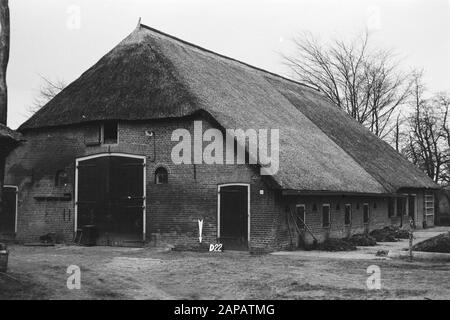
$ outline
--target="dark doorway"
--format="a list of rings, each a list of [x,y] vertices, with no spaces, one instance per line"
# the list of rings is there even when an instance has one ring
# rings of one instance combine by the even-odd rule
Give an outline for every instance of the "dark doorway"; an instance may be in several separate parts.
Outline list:
[[[248,201],[248,186],[243,186],[235,185],[233,186],[224,186],[219,188],[220,196],[220,242],[224,245],[224,249],[233,250],[247,250],[248,248]]]
[[[3,193],[2,209],[0,212],[0,234],[5,235],[13,235],[15,234],[17,202],[17,188],[13,187],[5,186],[3,189]]]
[[[85,225],[94,225],[98,235],[97,244],[102,245],[123,245],[136,241],[142,241],[144,237],[143,223],[144,219],[144,159],[138,158],[115,156],[104,156],[78,161],[78,175],[77,226],[79,230]]]

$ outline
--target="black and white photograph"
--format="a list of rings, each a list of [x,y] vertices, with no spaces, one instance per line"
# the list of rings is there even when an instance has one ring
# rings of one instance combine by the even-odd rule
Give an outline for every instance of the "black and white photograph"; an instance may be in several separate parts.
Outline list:
[[[139,300],[160,301],[159,310],[170,319],[280,319],[284,307],[300,308],[302,300],[450,300],[450,2],[446,0],[137,0],[0,0],[0,300]]]

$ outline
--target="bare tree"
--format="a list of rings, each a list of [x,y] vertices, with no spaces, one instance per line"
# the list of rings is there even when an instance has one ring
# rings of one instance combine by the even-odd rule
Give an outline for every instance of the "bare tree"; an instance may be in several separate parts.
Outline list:
[[[306,34],[294,40],[296,50],[293,56],[284,56],[284,61],[302,82],[318,88],[323,92],[328,99],[378,136],[385,138],[394,128],[391,120],[397,108],[404,104],[409,95],[411,86],[410,74],[401,72],[392,52],[388,50],[370,50],[369,45],[369,36],[366,32],[363,36],[349,42],[334,40],[328,45],[324,45],[310,34]]]
[[[404,121],[401,113],[398,113],[396,118],[395,125],[393,131],[393,144],[397,152],[400,152],[400,145],[401,141],[402,133],[401,127]]]
[[[435,94],[432,98],[425,98],[425,87],[422,81],[422,73],[415,74],[413,88],[413,95],[411,103],[413,110],[408,119],[407,137],[403,152],[413,163],[417,165],[426,172],[428,176],[438,183],[446,184],[450,183],[450,153],[449,120],[450,98],[448,94],[444,93]]]
[[[443,167],[441,171],[441,175],[440,180],[442,184],[446,185],[450,185],[450,93],[446,92],[440,92],[435,95],[435,102],[439,106],[442,117],[442,126],[441,128],[443,136],[442,148],[443,150]]]
[[[37,95],[34,99],[32,105],[28,108],[29,114],[33,114],[41,108],[48,102],[51,100],[60,92],[67,86],[64,80],[58,79],[54,81],[46,77],[41,75],[42,83],[40,87]]]

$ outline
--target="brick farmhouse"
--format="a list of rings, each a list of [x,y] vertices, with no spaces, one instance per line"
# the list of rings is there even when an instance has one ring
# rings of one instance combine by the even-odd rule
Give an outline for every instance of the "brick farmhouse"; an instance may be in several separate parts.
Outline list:
[[[199,241],[199,220],[203,220],[203,243],[224,243],[225,247],[248,250],[252,252],[286,249],[333,237],[340,238],[390,225],[407,225],[412,217],[418,227],[434,224],[434,183],[393,149],[328,101],[315,89],[213,52],[140,24],[133,32],[34,115],[18,129],[25,141],[8,156],[5,182],[16,201],[11,200],[9,213],[15,222],[2,234],[23,242],[38,241],[40,236],[51,233],[64,242],[72,242],[83,226],[96,225],[98,245],[124,245],[139,242],[157,245],[196,246]],[[261,164],[239,164],[173,163],[171,153],[178,141],[172,141],[173,131],[184,128],[194,136],[194,121],[201,121],[203,131],[217,129],[223,132],[227,129],[279,129],[279,170],[273,175],[260,175]],[[194,138],[192,143],[209,144]],[[244,141],[248,157],[250,150]]]

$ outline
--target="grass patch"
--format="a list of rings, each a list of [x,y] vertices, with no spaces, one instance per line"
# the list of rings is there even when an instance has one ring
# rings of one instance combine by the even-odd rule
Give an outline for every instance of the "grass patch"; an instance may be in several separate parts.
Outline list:
[[[46,300],[50,296],[49,291],[46,287],[38,283],[33,282],[28,279],[18,275],[9,273],[8,274],[0,273],[0,300]]]

